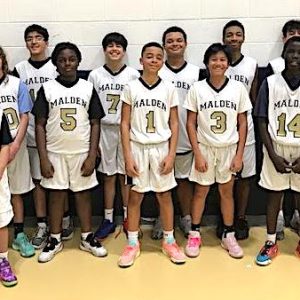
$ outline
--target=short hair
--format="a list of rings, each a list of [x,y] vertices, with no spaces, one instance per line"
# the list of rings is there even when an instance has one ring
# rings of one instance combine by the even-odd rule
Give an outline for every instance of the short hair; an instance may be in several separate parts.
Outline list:
[[[224,28],[223,26],[223,31],[222,36],[224,40],[226,31],[229,27],[236,26],[240,28],[241,28],[241,29],[243,33],[244,38],[245,36],[245,30],[243,24],[237,20],[232,20],[225,24]]]
[[[80,63],[82,58],[81,53],[79,49],[75,44],[68,42],[61,42],[56,45],[53,51],[51,56],[51,60],[53,64],[53,65],[57,66],[57,59],[61,51],[68,49],[73,50],[75,53],[77,57],[79,63]]]
[[[287,33],[292,30],[294,29],[298,29],[299,31],[300,27],[300,20],[293,19],[288,21],[287,21],[282,28],[282,31],[283,37],[287,37]]]
[[[147,48],[154,47],[160,48],[163,52],[164,50],[162,46],[162,45],[157,42],[148,42],[150,43],[146,43],[142,48],[141,53],[141,57],[142,57]]]
[[[290,38],[289,38],[285,44],[284,45],[282,53],[282,54],[283,59],[288,46],[292,43],[295,42],[299,42],[300,44],[300,36],[294,36]]]
[[[6,77],[9,72],[9,69],[6,55],[4,50],[0,45],[0,58],[2,61],[2,71],[4,75],[4,79]]]
[[[210,57],[221,51],[222,53],[223,51],[228,60],[228,63],[231,64],[232,62],[232,57],[230,48],[226,45],[224,45],[220,43],[213,43],[213,44],[209,46],[205,52],[204,57],[203,63],[207,66],[209,61]]]
[[[25,42],[28,35],[28,34],[35,31],[42,35],[45,41],[48,41],[49,39],[49,35],[48,30],[40,25],[36,24],[33,24],[29,26],[25,29],[24,36],[24,37]]]
[[[126,51],[128,43],[128,42],[124,35],[121,34],[117,32],[112,32],[105,35],[105,36],[102,41],[102,45],[104,50],[106,49],[109,44],[114,43],[121,45],[124,50],[125,51]]]
[[[166,36],[168,33],[177,32],[181,33],[183,36],[185,42],[187,42],[187,35],[185,31],[180,27],[176,26],[171,26],[173,27],[170,27],[164,31],[162,38],[162,44],[165,45],[165,42]]]

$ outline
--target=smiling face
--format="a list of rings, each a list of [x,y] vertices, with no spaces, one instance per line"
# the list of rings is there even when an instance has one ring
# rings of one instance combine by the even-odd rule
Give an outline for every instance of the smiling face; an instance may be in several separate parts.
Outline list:
[[[300,73],[300,41],[291,41],[293,42],[289,43],[284,53],[284,57],[286,66],[286,70],[287,69],[296,73]]]
[[[104,50],[104,54],[105,56],[106,62],[121,62],[125,54],[125,50],[124,49],[120,44],[113,42],[111,43],[109,43]]]
[[[167,54],[167,56],[184,56],[184,54],[187,44],[182,33],[180,32],[171,32],[166,34],[164,42],[164,48]]]
[[[140,62],[143,67],[143,69],[146,73],[153,74],[157,74],[158,72],[161,68],[164,62],[163,60],[164,56],[163,50],[159,47],[151,46],[152,47],[147,47],[143,53],[141,59],[140,57]]]
[[[48,41],[45,41],[44,36],[39,33],[35,31],[28,33],[25,40],[27,49],[29,50],[31,57],[39,56],[44,55],[47,49],[48,45]]]
[[[56,64],[57,70],[63,80],[69,81],[73,81],[76,78],[78,65],[79,65],[79,61],[75,51],[71,49],[63,49],[65,50],[61,50],[57,57]]]
[[[233,49],[231,50],[239,50],[240,52],[243,43],[244,41],[244,34],[242,28],[241,28],[238,26],[231,26],[227,28],[226,27],[225,33],[223,38],[223,42],[226,46],[227,45]]]
[[[223,51],[220,51],[216,53],[211,55],[208,60],[207,68],[208,68],[210,76],[212,77],[219,76],[224,76],[225,73],[228,68],[229,64],[228,59],[226,55]]]

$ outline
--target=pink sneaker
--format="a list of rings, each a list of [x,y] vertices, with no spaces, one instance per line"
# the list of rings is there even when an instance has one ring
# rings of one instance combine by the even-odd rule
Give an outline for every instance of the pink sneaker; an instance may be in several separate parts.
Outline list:
[[[230,256],[234,258],[242,258],[243,256],[243,251],[242,249],[237,242],[236,238],[235,238],[234,234],[230,233],[227,233],[227,236],[222,238],[221,246],[226,250],[227,250]]]
[[[188,240],[187,244],[185,248],[185,254],[189,257],[194,258],[198,256],[200,252],[200,248],[202,243],[202,240],[199,232],[193,231],[191,231],[188,236]]]
[[[126,245],[123,252],[118,261],[118,266],[124,268],[129,267],[133,264],[135,260],[140,254],[140,246],[138,243],[136,246]]]
[[[162,247],[162,251],[165,255],[169,257],[172,262],[177,264],[181,264],[185,263],[186,259],[186,257],[183,252],[177,244],[176,242],[169,244],[164,241],[163,240]]]

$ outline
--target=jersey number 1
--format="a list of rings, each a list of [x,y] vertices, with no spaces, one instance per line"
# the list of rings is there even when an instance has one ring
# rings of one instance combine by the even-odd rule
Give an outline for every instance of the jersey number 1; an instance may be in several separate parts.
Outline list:
[[[155,129],[154,122],[154,111],[148,111],[150,112],[146,114],[147,123],[146,132],[149,133],[155,133],[156,127]]]
[[[300,138],[300,114],[297,114],[287,125],[287,127],[288,131],[293,132],[293,134],[295,138]],[[287,135],[286,128],[285,130],[286,124],[286,113],[282,113],[278,116],[277,121],[278,119],[278,125],[277,136],[284,137]]]

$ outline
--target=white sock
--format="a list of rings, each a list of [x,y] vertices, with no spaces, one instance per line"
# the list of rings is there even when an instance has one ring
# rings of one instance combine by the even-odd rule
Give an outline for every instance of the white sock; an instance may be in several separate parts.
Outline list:
[[[200,237],[201,236],[199,231],[190,231],[189,234],[190,236],[195,237]]]
[[[283,210],[280,210],[278,215],[283,218]]]
[[[228,232],[226,233],[226,237],[234,237],[235,236],[235,232],[233,230],[232,232]],[[223,232],[223,236],[224,238],[224,234]]]
[[[174,235],[174,230],[169,231],[165,231],[164,229],[163,233],[164,241],[169,244],[171,244],[175,242]]]
[[[70,224],[70,216],[65,216],[67,217],[63,217],[62,228],[65,229],[69,228]]]
[[[85,241],[89,234],[93,232],[82,232],[81,235],[81,239]]]
[[[111,222],[113,222],[113,213],[114,209],[113,208],[111,209],[104,209],[104,218],[110,221]]]
[[[136,246],[138,243],[138,231],[128,231],[128,244],[131,246]]]
[[[7,261],[8,257],[8,251],[4,252],[0,252],[0,259],[1,259],[5,258]]]
[[[276,241],[276,233],[274,234],[267,234],[267,241],[270,241],[273,242],[275,245]]]
[[[124,219],[127,219],[127,206],[123,206],[123,209]]]
[[[40,222],[37,223],[38,227],[45,228],[47,227],[47,224],[44,222],[38,223]]]
[[[61,242],[61,233],[55,234],[51,233],[50,236],[51,237],[55,238],[58,242]]]

